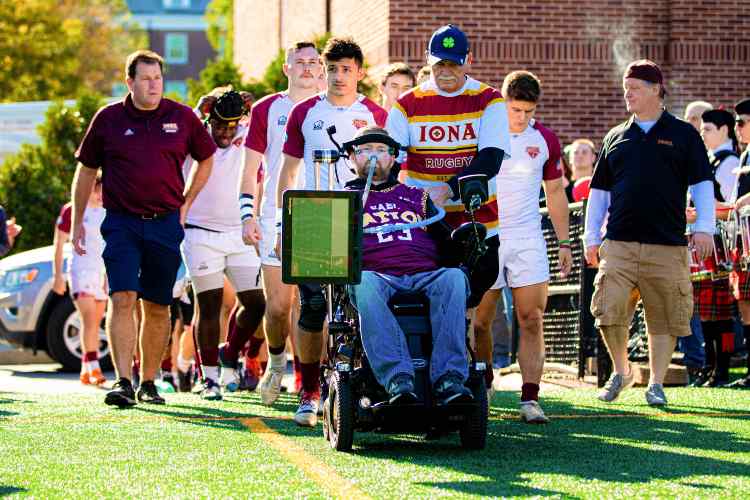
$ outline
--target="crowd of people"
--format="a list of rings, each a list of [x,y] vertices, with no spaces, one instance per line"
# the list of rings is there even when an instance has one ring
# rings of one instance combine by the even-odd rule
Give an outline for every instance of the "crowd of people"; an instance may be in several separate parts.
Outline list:
[[[710,258],[716,217],[725,210],[750,203],[747,151],[739,158],[739,143],[750,143],[750,100],[739,103],[734,114],[699,102],[688,107],[684,122],[664,109],[665,86],[659,66],[645,59],[631,63],[622,78],[629,120],[607,133],[599,152],[591,138],[579,138],[563,149],[555,133],[534,117],[542,101],[542,83],[531,71],[511,71],[499,90],[469,76],[472,56],[467,36],[455,25],[437,29],[428,43],[427,64],[416,76],[405,63],[391,64],[380,81],[380,104],[357,92],[358,83],[366,76],[363,52],[354,39],[331,37],[321,54],[311,41],[289,46],[283,68],[289,88],[253,102],[253,96],[224,87],[213,90],[193,109],[163,97],[162,57],[145,49],[129,55],[126,65],[127,97],[98,111],[80,145],[71,203],[63,207],[56,226],[55,292],[70,291],[83,321],[81,383],[101,385],[105,381],[98,363],[98,326],[106,312],[106,327],[117,379],[104,400],[108,405],[163,404],[165,383],[185,392],[198,380],[201,398],[219,401],[225,392],[257,388],[262,404],[272,405],[284,390],[300,393],[295,423],[315,427],[322,405],[320,367],[325,351],[326,296],[320,284],[289,285],[282,281],[280,242],[283,193],[289,189],[328,189],[318,179],[330,179],[334,189],[366,189],[365,226],[376,226],[404,212],[422,221],[444,210],[445,218],[429,227],[388,233],[370,232],[363,239],[363,277],[351,292],[360,317],[364,348],[376,378],[395,403],[415,400],[413,370],[398,323],[386,312],[388,298],[402,288],[422,290],[429,296],[435,346],[430,381],[440,405],[468,399],[464,318],[472,317],[474,354],[489,367],[498,362],[491,328],[504,300],[513,309],[520,329],[518,360],[523,381],[518,414],[527,423],[548,423],[538,398],[545,357],[543,322],[550,275],[538,204],[542,190],[554,229],[561,274],[568,274],[573,262],[568,223],[568,203],[589,199],[584,240],[588,264],[599,268],[591,309],[612,357],[615,371],[599,397],[610,402],[634,382],[627,356],[628,329],[637,299],[643,300],[648,328],[651,374],[645,398],[650,405],[666,405],[662,383],[678,337],[694,383],[718,386],[727,382],[728,355],[733,351],[734,300],[738,302],[747,342],[750,329],[750,278],[738,268],[721,281],[691,282],[687,243],[698,260]],[[471,269],[462,268],[450,246],[450,232],[470,220],[458,186],[461,178],[479,173],[489,179],[489,194],[473,214],[486,229],[485,252]],[[313,150],[336,148],[326,131],[331,127],[347,152],[336,162],[314,165]],[[70,238],[75,250],[69,271],[70,287],[63,282],[62,244]],[[289,358],[293,359],[295,386],[282,387]],[[486,384],[491,387],[494,370],[486,370]],[[369,186],[367,166],[376,166]]]

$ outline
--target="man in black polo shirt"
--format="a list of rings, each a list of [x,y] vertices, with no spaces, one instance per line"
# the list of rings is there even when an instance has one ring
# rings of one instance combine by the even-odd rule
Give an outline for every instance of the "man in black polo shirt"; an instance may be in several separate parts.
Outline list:
[[[623,77],[624,96],[630,119],[612,129],[603,140],[602,150],[595,167],[586,217],[585,245],[587,262],[599,266],[591,307],[616,369],[598,397],[605,402],[613,401],[623,389],[632,385],[634,376],[628,362],[627,343],[633,312],[632,292],[637,289],[644,304],[649,343],[650,380],[645,398],[650,406],[661,406],[667,403],[662,385],[677,338],[690,334],[689,321],[693,308],[686,236],[686,203],[688,188],[696,207],[697,220],[692,227],[690,241],[702,259],[710,255],[715,224],[712,178],[706,149],[697,131],[689,124],[671,115],[663,107],[664,87],[662,73],[656,64],[645,59],[630,63]],[[601,236],[606,213],[609,217],[603,243]]]
[[[79,163],[73,183],[72,243],[79,254],[85,254],[85,236],[82,224],[83,212],[94,184],[98,167],[103,169],[103,200],[107,213],[100,229],[106,244],[103,254],[110,291],[110,303],[107,311],[106,326],[118,381],[104,399],[106,404],[127,407],[136,404],[136,396],[129,378],[137,339],[134,311],[137,299],[141,298],[142,316],[140,336],[141,383],[137,397],[140,402],[163,404],[164,400],[157,392],[154,381],[169,338],[170,326],[169,305],[172,298],[172,290],[180,263],[180,244],[184,236],[183,225],[187,211],[209,177],[216,147],[211,137],[190,108],[163,97],[162,58],[154,52],[142,50],[129,55],[126,65],[127,83],[130,93],[124,100],[101,108],[95,116],[76,154]],[[189,153],[198,163],[185,184],[181,166]]]

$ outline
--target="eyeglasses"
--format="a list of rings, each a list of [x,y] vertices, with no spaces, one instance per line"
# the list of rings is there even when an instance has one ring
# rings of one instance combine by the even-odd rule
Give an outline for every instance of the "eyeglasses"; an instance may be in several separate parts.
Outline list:
[[[355,155],[360,156],[375,156],[379,159],[383,159],[391,155],[391,148],[385,149],[358,148],[354,150]]]

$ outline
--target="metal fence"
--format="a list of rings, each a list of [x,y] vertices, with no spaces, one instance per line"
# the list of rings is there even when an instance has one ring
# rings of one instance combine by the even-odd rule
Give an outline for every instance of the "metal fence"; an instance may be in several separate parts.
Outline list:
[[[558,245],[553,226],[546,209],[541,209],[542,219],[542,228],[547,247],[550,269],[549,295],[544,318],[544,335],[546,347],[546,357],[547,361],[578,365],[579,376],[583,377],[588,358],[597,358],[597,374],[601,386],[611,372],[610,360],[596,328],[590,310],[591,297],[593,293],[593,281],[597,270],[586,267],[582,239],[584,229],[585,207],[582,203],[570,204],[569,229],[573,259],[573,265],[568,277],[561,278],[559,272]],[[631,359],[643,360],[647,358],[647,346],[642,306],[639,302],[634,316],[629,347]],[[514,337],[517,338],[517,325],[514,325]]]

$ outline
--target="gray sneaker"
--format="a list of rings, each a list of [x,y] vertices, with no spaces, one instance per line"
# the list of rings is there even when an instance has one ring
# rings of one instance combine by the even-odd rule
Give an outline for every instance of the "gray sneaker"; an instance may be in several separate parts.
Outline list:
[[[647,389],[645,393],[645,397],[647,402],[650,406],[663,406],[667,404],[667,399],[663,389],[663,384],[650,384]]]
[[[630,370],[630,374],[626,376],[614,372],[604,386],[598,395],[598,399],[605,402],[612,402],[618,397],[623,390],[632,386],[634,382],[634,372],[632,368]]]

